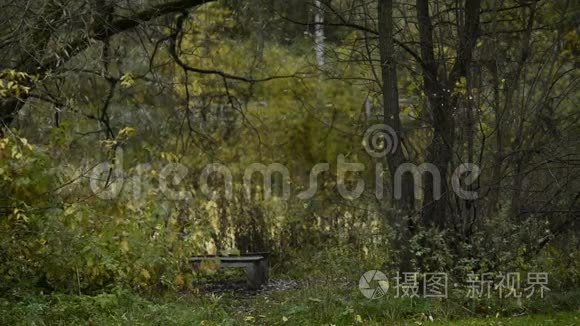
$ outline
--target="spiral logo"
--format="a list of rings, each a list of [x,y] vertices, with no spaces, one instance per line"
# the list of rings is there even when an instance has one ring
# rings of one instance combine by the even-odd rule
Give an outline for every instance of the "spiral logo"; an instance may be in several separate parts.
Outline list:
[[[398,138],[396,132],[391,126],[384,124],[377,124],[368,128],[365,133],[363,139],[363,145],[367,153],[371,156],[377,158],[383,157],[388,154],[393,154],[397,150],[398,142]]]

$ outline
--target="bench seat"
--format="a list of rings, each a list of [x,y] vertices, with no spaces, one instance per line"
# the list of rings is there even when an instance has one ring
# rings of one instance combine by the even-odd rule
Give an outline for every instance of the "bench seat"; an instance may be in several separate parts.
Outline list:
[[[195,269],[198,269],[203,261],[213,261],[218,263],[220,268],[245,268],[247,279],[247,286],[252,289],[257,289],[268,281],[268,272],[269,264],[268,255],[264,253],[265,254],[250,254],[239,256],[199,256],[191,257],[190,261]]]

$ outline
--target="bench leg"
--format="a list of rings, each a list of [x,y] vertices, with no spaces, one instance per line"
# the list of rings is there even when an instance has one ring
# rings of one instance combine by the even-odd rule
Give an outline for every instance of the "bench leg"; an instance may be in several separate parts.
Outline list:
[[[261,274],[262,283],[267,283],[269,279],[269,265],[268,258],[263,258],[265,259],[260,260],[258,264],[259,264],[259,267]]]
[[[246,268],[247,284],[250,289],[257,289],[259,288],[261,284],[259,267],[257,263],[253,263],[253,264],[247,266]]]
[[[199,273],[200,271],[201,262],[193,262],[192,264],[192,268],[195,273]]]

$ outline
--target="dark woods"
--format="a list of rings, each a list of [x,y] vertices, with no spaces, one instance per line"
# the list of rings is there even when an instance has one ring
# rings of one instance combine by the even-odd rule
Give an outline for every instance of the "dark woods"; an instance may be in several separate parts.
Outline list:
[[[311,255],[335,248],[363,260],[379,254],[378,266],[394,271],[446,271],[457,277],[474,272],[542,269],[551,264],[560,286],[578,286],[578,219],[580,212],[580,129],[578,57],[579,52],[578,5],[575,1],[463,1],[305,0],[271,1],[137,0],[109,1],[47,0],[37,1],[1,0],[0,11],[0,289],[38,287],[49,290],[91,292],[115,283],[142,290],[186,288],[199,277],[186,262],[189,256],[206,254],[268,251],[281,271]],[[393,144],[383,156],[372,156],[365,149],[365,130],[380,124],[388,125]],[[365,167],[341,175],[338,157]],[[246,173],[254,163],[276,168],[267,174]],[[364,181],[364,191],[351,199],[338,189],[355,190]],[[312,175],[314,166],[329,162],[328,170]],[[101,162],[110,166],[96,176],[93,169]],[[297,196],[314,184],[317,191],[310,196]],[[401,174],[401,166],[419,168]],[[383,187],[384,196],[376,196],[376,187]],[[468,199],[458,189],[476,194]],[[372,145],[387,146],[385,138]],[[468,163],[477,170],[460,169]]]

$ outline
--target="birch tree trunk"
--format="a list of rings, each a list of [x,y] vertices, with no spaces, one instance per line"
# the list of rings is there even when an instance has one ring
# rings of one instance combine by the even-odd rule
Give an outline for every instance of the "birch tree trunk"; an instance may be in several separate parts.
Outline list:
[[[323,17],[324,12],[320,0],[314,0],[315,10],[315,15],[314,19],[315,27],[314,25],[315,31],[315,52],[317,64],[319,68],[323,67],[325,62],[324,57],[324,43],[325,39],[324,32],[324,15]]]

